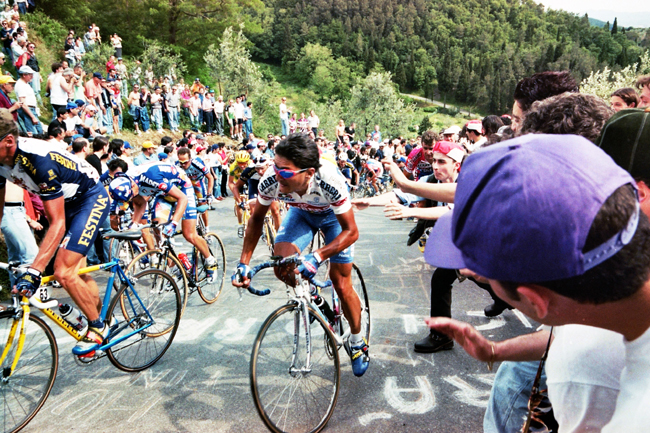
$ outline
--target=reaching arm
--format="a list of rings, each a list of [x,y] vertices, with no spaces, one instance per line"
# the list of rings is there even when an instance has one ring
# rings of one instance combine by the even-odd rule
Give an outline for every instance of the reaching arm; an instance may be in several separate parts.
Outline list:
[[[426,208],[421,208],[417,207],[411,208],[395,203],[390,203],[385,206],[384,213],[386,217],[393,220],[411,217],[428,220],[436,220],[446,213],[451,210],[446,206],[442,206]]]
[[[414,194],[420,197],[428,198],[434,200],[445,203],[453,203],[456,189],[456,183],[438,183],[416,182],[408,179],[400,169],[397,164],[392,161],[384,160],[384,165],[389,167],[391,175],[396,185],[404,192]]]

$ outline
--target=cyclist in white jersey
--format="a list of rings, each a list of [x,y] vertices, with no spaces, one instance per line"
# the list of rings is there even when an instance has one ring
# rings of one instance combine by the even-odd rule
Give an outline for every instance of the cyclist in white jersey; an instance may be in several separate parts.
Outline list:
[[[369,365],[368,345],[361,333],[361,308],[360,301],[352,285],[353,244],[358,238],[358,232],[345,180],[334,163],[320,158],[317,145],[306,135],[292,134],[275,147],[274,165],[268,169],[260,180],[258,188],[258,202],[253,211],[245,235],[240,262],[232,279],[235,286],[246,287],[250,284],[250,269],[248,265],[262,231],[264,218],[272,202],[277,199],[286,202],[289,208],[276,237],[274,255],[285,257],[299,253],[307,247],[319,229],[325,237],[325,246],[303,257],[303,262],[294,272],[310,278],[316,275],[319,265],[325,260],[330,260],[330,279],[341,300],[344,314],[352,329],[349,341],[354,375],[359,376],[364,374]],[[291,269],[276,269],[276,276],[287,284],[294,285],[295,281],[290,275]]]

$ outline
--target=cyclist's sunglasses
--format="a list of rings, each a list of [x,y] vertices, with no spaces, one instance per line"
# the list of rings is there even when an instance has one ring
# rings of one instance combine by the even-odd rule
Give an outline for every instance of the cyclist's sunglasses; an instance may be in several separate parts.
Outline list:
[[[276,174],[277,175],[281,176],[283,179],[287,179],[291,178],[297,174],[301,173],[309,169],[307,168],[296,171],[291,170],[287,169],[281,169],[277,167],[278,166],[274,164],[274,170]]]

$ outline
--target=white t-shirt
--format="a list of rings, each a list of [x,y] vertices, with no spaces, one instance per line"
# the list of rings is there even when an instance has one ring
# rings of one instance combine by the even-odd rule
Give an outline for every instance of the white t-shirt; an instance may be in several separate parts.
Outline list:
[[[236,103],[233,105],[234,109],[234,115],[236,119],[243,119],[244,117],[244,108],[241,103]]]
[[[60,83],[62,79],[64,79],[61,73],[57,73],[52,78],[51,83],[50,96],[50,100],[51,104],[65,106],[68,100],[68,94],[62,87]]]
[[[279,111],[280,119],[283,120],[288,120],[288,113],[286,105],[287,104],[281,103],[279,107]]]
[[[554,327],[554,337],[546,364],[548,395],[553,407],[554,415],[559,424],[561,433],[598,432],[608,423],[614,413],[616,401],[619,391],[619,378],[624,365],[625,352],[622,335],[608,330],[582,325],[566,325]],[[630,430],[618,430],[621,432]]]
[[[214,108],[216,113],[223,113],[225,104],[223,101],[221,102],[218,101],[214,103]]]
[[[307,118],[309,126],[309,128],[317,128],[319,125],[319,120],[318,116],[314,115],[315,116],[310,116]]]
[[[610,422],[602,429],[602,433],[619,433],[646,432],[650,423],[650,328],[642,336],[632,341],[625,341],[625,364],[620,381],[620,392],[616,404],[615,412]]]
[[[15,88],[14,88],[16,96],[20,101],[20,98],[24,97],[26,102],[28,106],[33,107],[37,107],[37,102],[34,91],[30,85],[21,79],[16,81]]]

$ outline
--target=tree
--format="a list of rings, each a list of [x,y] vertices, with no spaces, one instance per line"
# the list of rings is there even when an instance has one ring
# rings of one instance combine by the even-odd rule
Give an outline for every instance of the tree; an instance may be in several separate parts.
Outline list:
[[[382,130],[389,135],[397,135],[405,130],[405,117],[413,110],[412,106],[406,106],[396,90],[395,85],[392,81],[390,72],[372,72],[351,89],[351,97],[348,103],[348,119],[357,123],[359,130],[363,132],[362,136],[371,131],[375,124],[379,124]]]
[[[612,26],[611,33],[613,35],[617,34],[618,32],[617,18],[616,16]]]
[[[204,56],[204,60],[211,73],[212,78],[218,82],[220,94],[224,95],[224,99],[245,92],[254,92],[263,86],[262,76],[257,66],[251,60],[247,46],[249,42],[243,33],[243,25],[240,25],[240,32],[234,33],[232,27],[228,27],[223,33],[221,44],[217,48],[213,45],[209,46]]]
[[[165,75],[173,75],[178,78],[183,77],[186,71],[186,66],[180,54],[174,51],[170,45],[163,45],[159,42],[142,38],[143,43],[146,48],[140,57],[142,70],[144,71],[151,67],[155,77],[161,77]],[[84,56],[84,62],[87,60]],[[106,43],[102,47],[103,50]]]
[[[634,87],[637,77],[643,75],[650,73],[650,51],[646,51],[640,58],[639,62],[629,66],[617,72],[613,72],[607,67],[600,71],[591,73],[589,77],[583,80],[580,86],[581,92],[598,96],[606,100],[609,100],[611,93],[620,88],[627,87]]]
[[[425,115],[422,120],[418,127],[418,134],[423,134],[425,130],[426,131],[432,128],[432,125],[430,119],[428,115]]]

